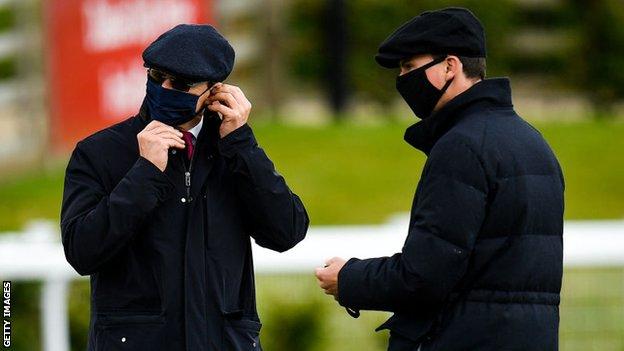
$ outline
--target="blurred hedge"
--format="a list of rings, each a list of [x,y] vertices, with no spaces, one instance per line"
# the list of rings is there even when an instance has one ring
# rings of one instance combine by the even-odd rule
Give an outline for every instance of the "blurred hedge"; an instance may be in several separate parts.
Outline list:
[[[349,74],[354,92],[365,99],[371,99],[386,105],[397,97],[394,88],[394,78],[397,72],[380,68],[373,59],[379,44],[400,25],[422,11],[453,5],[467,6],[485,23],[489,52],[489,71],[494,73],[505,72],[508,53],[504,41],[504,35],[513,29],[514,24],[511,20],[513,13],[513,7],[510,0],[485,1],[479,0],[467,0],[458,2],[429,0],[413,2],[391,2],[379,0],[356,0],[347,2],[348,12]],[[295,0],[289,22],[291,41],[289,54],[292,71],[296,77],[305,82],[319,84],[324,72],[331,63],[326,58],[325,51],[323,27],[318,25],[322,20],[327,2],[315,0]]]
[[[0,7],[0,33],[10,30],[14,27],[16,23],[15,12],[12,7]],[[15,76],[17,70],[15,57],[2,57],[0,60],[0,80],[10,78]]]
[[[589,97],[597,111],[610,112],[610,107],[624,97],[624,70],[619,69],[624,60],[624,4],[621,0],[565,0],[560,2],[539,4],[516,0],[479,0],[437,1],[429,0],[394,2],[382,0],[351,0],[346,2],[348,9],[348,39],[349,51],[348,62],[351,93],[358,98],[387,104],[396,98],[394,84],[396,72],[378,67],[373,59],[379,44],[398,26],[423,11],[451,6],[462,6],[471,9],[484,24],[488,49],[488,76],[524,75],[528,74],[541,76],[551,84],[546,88],[573,89]],[[298,83],[319,88],[330,63],[327,59],[323,21],[328,1],[308,0],[292,0],[287,28],[289,72],[297,79]],[[552,45],[544,51],[525,50],[516,43],[517,35],[527,31],[563,34],[564,45]]]
[[[577,55],[570,56],[576,72],[571,73],[577,77],[575,81],[577,87],[587,92],[595,108],[598,117],[610,115],[613,104],[624,96],[624,71],[621,67],[624,63],[624,17],[624,2],[620,0],[571,0],[575,13],[579,15],[580,51]]]

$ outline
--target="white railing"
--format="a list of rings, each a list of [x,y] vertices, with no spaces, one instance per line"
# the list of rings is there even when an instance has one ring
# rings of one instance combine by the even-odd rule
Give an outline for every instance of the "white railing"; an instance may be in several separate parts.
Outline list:
[[[43,347],[45,351],[69,351],[69,337],[67,305],[68,284],[73,280],[82,278],[66,262],[59,239],[60,235],[56,224],[45,221],[30,222],[23,232],[0,235],[0,278],[4,280],[36,280],[44,282],[41,295]],[[401,215],[382,225],[326,226],[310,227],[307,238],[293,249],[281,254],[254,245],[254,264],[258,273],[301,273],[312,274],[314,268],[322,265],[325,259],[334,256],[363,258],[390,255],[401,250],[407,229],[407,216]],[[624,219],[613,221],[567,221],[564,227],[564,263],[565,267],[580,266],[624,266]]]

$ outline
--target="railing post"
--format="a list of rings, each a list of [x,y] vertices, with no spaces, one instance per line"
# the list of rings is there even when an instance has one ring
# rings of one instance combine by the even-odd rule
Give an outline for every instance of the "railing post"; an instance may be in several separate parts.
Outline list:
[[[69,330],[67,300],[68,286],[68,281],[60,278],[49,278],[43,282],[42,292],[41,290],[42,321],[43,351],[69,351]]]

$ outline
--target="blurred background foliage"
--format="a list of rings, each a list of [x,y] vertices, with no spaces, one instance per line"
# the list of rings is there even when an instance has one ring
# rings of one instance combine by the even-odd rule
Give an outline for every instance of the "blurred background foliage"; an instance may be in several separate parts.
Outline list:
[[[400,25],[422,11],[450,6],[463,6],[471,9],[484,24],[488,48],[488,76],[513,76],[538,78],[547,87],[575,91],[588,97],[598,117],[612,116],[612,107],[624,97],[624,72],[620,67],[624,53],[624,2],[617,0],[566,0],[541,2],[512,0],[487,1],[479,0],[426,0],[393,2],[374,0],[346,0],[348,29],[348,80],[353,93],[359,100],[373,101],[387,106],[395,99],[394,78],[398,72],[379,68],[373,59],[379,44]],[[292,11],[287,22],[288,44],[286,50],[290,72],[297,84],[303,84],[317,89],[332,82],[324,82],[324,73],[332,63],[326,54],[326,34],[323,26],[319,26],[326,14],[329,1],[293,0],[289,7]]]
[[[612,115],[613,104],[619,101],[624,95],[624,72],[621,68],[622,60],[624,56],[624,28],[621,24],[624,20],[624,2],[617,0],[573,0],[571,2],[574,13],[578,15],[579,21],[579,50],[574,54],[570,55],[571,61],[570,65],[575,70],[569,72],[571,77],[578,77],[577,86],[587,93],[593,104],[597,117],[603,117]]]
[[[506,71],[504,66],[507,61],[507,47],[503,40],[514,28],[513,16],[514,12],[513,2],[508,0],[492,1],[436,1],[430,0],[393,2],[368,0],[346,1],[347,10],[348,46],[348,74],[353,91],[362,99],[388,104],[396,99],[394,80],[397,72],[379,68],[373,58],[379,44],[400,25],[422,11],[449,6],[468,6],[486,25],[489,56],[489,71],[494,75],[501,74]],[[317,87],[322,84],[323,73],[332,64],[325,53],[325,40],[333,38],[324,33],[324,27],[318,25],[326,15],[328,2],[313,0],[293,0],[292,11],[288,23],[290,44],[287,53],[294,77],[299,81],[313,84]]]
[[[15,76],[17,72],[16,63],[17,58],[13,57],[9,57],[0,59],[0,80],[10,78]],[[6,8],[0,8],[0,32],[4,31],[11,28],[15,26],[16,19],[15,18],[15,12],[13,9],[5,7]]]

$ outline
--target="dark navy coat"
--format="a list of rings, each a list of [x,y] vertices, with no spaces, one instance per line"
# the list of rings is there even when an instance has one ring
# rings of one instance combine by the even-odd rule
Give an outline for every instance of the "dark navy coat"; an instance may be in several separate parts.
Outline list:
[[[338,300],[344,306],[357,309],[392,311],[394,315],[378,329],[390,329],[390,351],[415,350],[422,343],[421,350],[550,351],[558,349],[559,300],[562,277],[562,237],[564,180],[557,159],[539,132],[518,116],[513,110],[508,79],[492,79],[480,82],[452,100],[435,114],[409,128],[405,140],[428,155],[413,202],[409,232],[401,253],[388,257],[368,259],[350,259],[339,274]]]
[[[187,350],[198,351],[261,350],[259,335],[261,326],[256,309],[253,266],[250,237],[262,246],[278,251],[288,250],[304,238],[309,221],[301,200],[293,194],[257,142],[250,127],[246,124],[220,140],[218,133],[220,119],[206,116],[197,141],[187,190],[185,172],[191,164],[185,162],[186,153],[170,151],[167,168],[163,173],[148,160],[139,156],[137,134],[149,123],[149,118],[143,113],[90,136],[77,144],[67,167],[61,218],[62,240],[68,262],[82,275],[91,275],[91,318],[88,349],[92,351],[139,350]]]

